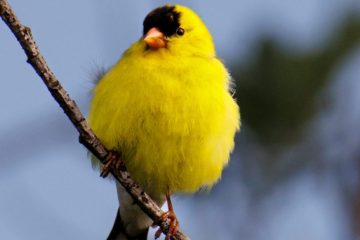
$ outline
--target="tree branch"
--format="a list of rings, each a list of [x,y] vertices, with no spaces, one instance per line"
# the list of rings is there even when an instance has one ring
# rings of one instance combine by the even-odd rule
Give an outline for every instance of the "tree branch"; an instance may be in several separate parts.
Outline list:
[[[30,28],[22,25],[9,4],[7,0],[0,0],[0,16],[14,34],[28,57],[28,63],[34,68],[36,72],[41,78],[54,98],[58,103],[75,127],[79,133],[79,141],[104,164],[109,152],[95,135],[88,125],[85,118],[80,111],[76,103],[69,95],[62,86],[48,66],[44,58],[40,52],[32,36]],[[116,171],[113,165],[111,168],[111,172],[133,198],[136,203],[162,230],[166,234],[169,227],[169,221],[162,221],[160,217],[164,213],[149,196],[141,188],[131,177],[124,164],[122,162],[120,170]],[[173,240],[190,240],[180,229],[173,235]]]

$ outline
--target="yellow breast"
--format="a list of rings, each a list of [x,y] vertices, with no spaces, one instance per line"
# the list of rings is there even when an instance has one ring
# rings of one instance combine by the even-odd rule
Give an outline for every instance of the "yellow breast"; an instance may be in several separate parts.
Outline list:
[[[234,145],[234,135],[239,126],[239,108],[228,92],[229,76],[222,63],[215,58],[189,57],[176,57],[165,53],[154,56],[150,53],[139,54],[135,55],[129,50],[123,57],[101,80],[94,90],[94,94],[90,109],[89,122],[95,133],[107,148],[121,151],[126,165],[135,180],[148,191],[165,193],[168,188],[171,192],[192,192],[203,186],[212,186],[221,175],[221,171],[228,161],[230,153]]]

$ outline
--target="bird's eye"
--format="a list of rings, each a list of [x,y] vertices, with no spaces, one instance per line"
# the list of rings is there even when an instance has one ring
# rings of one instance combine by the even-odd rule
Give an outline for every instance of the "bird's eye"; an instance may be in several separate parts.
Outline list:
[[[180,36],[184,35],[185,31],[183,28],[179,27],[176,31],[176,34]]]

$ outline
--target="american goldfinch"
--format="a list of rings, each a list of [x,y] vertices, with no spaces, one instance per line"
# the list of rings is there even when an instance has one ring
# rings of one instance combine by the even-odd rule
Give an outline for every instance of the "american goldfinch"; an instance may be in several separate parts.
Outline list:
[[[203,187],[210,187],[219,180],[223,167],[227,165],[231,151],[234,147],[234,136],[240,125],[239,108],[230,93],[231,78],[223,63],[216,57],[215,48],[209,31],[197,14],[188,8],[180,5],[165,5],[150,12],[143,21],[143,36],[126,50],[119,61],[101,77],[94,89],[90,108],[89,121],[91,128],[107,148],[120,152],[124,162],[132,176],[160,206],[167,200],[169,211],[163,216],[171,219],[171,226],[166,238],[169,239],[176,229],[178,224],[171,202],[170,195],[177,192],[192,193]],[[152,222],[133,202],[131,198],[119,184],[117,184],[120,206],[116,222],[108,239],[146,239],[148,229]]]

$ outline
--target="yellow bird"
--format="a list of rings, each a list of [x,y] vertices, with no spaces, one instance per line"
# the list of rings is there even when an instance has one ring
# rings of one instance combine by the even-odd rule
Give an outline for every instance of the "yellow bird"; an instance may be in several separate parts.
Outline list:
[[[198,15],[188,8],[180,5],[165,5],[150,12],[143,21],[143,36],[122,54],[122,58],[107,72],[101,78],[94,89],[89,114],[89,124],[106,148],[121,152],[123,160],[132,176],[160,206],[167,200],[169,211],[165,216],[171,219],[171,227],[166,239],[170,239],[178,224],[171,203],[170,195],[177,192],[192,193],[203,187],[210,187],[220,179],[223,168],[227,165],[230,154],[234,147],[234,136],[240,125],[239,107],[230,93],[231,77],[222,62],[216,57],[215,48],[209,31]],[[119,184],[117,184],[120,206],[116,222],[108,239],[146,239],[148,229],[152,222],[133,202],[131,198]]]

